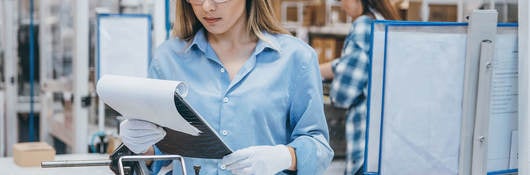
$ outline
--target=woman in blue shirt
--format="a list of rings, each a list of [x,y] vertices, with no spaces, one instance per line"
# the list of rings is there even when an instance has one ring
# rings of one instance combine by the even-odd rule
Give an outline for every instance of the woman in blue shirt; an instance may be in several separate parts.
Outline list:
[[[345,40],[341,55],[341,57],[330,62],[320,65],[321,74],[324,79],[333,79],[330,90],[330,97],[334,106],[348,109],[346,120],[346,140],[347,144],[346,157],[346,174],[361,174],[364,160],[366,121],[366,114],[367,88],[369,65],[369,54],[370,46],[371,24],[374,19],[381,19],[396,20],[400,17],[387,0],[341,0],[341,7],[354,21],[351,29]]]
[[[185,158],[188,172],[194,172],[192,166],[201,165],[201,174],[272,174],[281,173],[322,174],[328,166],[333,156],[333,152],[328,143],[328,130],[323,110],[321,78],[315,51],[305,43],[289,35],[276,20],[269,0],[176,0],[176,19],[173,34],[179,38],[166,41],[157,50],[149,68],[150,78],[184,81],[189,87],[189,92],[185,99],[219,134],[221,138],[234,152],[221,160],[190,158]],[[136,153],[147,154],[164,154],[154,144],[161,140],[166,134],[164,130],[153,124],[136,120],[130,120],[120,123],[121,135],[124,144]],[[154,174],[170,162],[154,161],[151,166]],[[179,166],[174,166],[173,172],[180,172]]]

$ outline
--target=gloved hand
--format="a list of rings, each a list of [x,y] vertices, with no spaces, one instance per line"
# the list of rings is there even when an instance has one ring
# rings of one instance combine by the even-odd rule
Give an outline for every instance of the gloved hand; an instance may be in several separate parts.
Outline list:
[[[283,145],[277,145],[275,146],[254,146],[239,150],[231,154],[224,157],[221,162],[224,167],[232,173],[238,175],[238,174],[253,175],[272,175],[284,170],[288,169],[291,165],[292,160],[290,152],[287,146]]]
[[[148,148],[155,144],[164,138],[166,134],[165,130],[161,127],[149,122],[141,120],[132,119],[128,119],[120,123],[120,136],[124,145],[132,151],[137,154],[141,154],[147,152]]]

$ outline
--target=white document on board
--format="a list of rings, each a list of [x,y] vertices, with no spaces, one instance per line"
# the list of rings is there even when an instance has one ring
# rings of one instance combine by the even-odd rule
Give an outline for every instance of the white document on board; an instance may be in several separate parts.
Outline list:
[[[200,135],[201,131],[193,126],[181,116],[175,107],[174,100],[174,94],[177,93],[181,96],[186,96],[187,92],[187,87],[183,82],[132,77],[112,75],[106,75],[101,77],[97,84],[97,92],[102,101],[128,119],[136,119],[148,121],[167,128],[194,136]]]

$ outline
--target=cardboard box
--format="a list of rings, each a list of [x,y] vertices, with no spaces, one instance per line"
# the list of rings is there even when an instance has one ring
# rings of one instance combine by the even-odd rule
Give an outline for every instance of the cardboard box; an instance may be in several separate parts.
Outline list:
[[[335,57],[334,59],[338,58],[342,56],[342,51],[344,44],[344,38],[340,38],[342,39],[336,39],[335,42]]]
[[[452,22],[457,21],[457,7],[456,5],[444,4],[429,4],[429,15],[428,20],[431,21],[447,21]],[[411,1],[410,3],[409,1],[409,7],[407,13],[407,20],[414,21],[420,21],[422,20],[421,15],[421,10],[422,2]]]
[[[311,39],[311,45],[315,51],[318,57],[319,63],[320,64],[326,63],[325,62],[324,53],[323,49],[324,50],[322,42],[323,42],[322,38],[318,37],[315,37]]]
[[[272,7],[275,14],[274,14],[278,21],[281,21],[281,2],[283,1],[279,0],[273,0],[272,2],[271,0]]]
[[[409,7],[407,11],[407,17],[406,19],[410,21],[422,21],[421,16],[421,8],[422,2],[415,2],[411,1],[410,3],[409,1]]]
[[[338,40],[337,38],[331,37],[313,37],[311,40],[311,44],[310,44],[315,50],[317,54],[319,62],[319,64],[321,64],[332,61],[333,60],[340,56],[340,52],[342,51],[342,41]]]
[[[13,146],[13,152],[14,160],[16,164],[23,167],[34,166],[40,166],[42,161],[50,161],[54,160],[55,154],[56,153],[53,147],[52,147],[46,143],[42,142],[28,142],[24,143],[18,143]]]
[[[305,5],[302,13],[303,17],[302,25],[305,26],[311,26],[313,21],[314,11],[314,6],[309,5]]]
[[[326,38],[323,44],[324,50],[324,62],[328,62],[333,60],[337,57],[336,50],[337,46],[337,42],[335,38]]]
[[[314,7],[314,6],[307,5],[302,8],[304,9],[300,9],[297,7],[291,6],[293,7],[287,7],[286,12],[287,18],[286,18],[288,22],[301,22],[303,26],[311,26],[313,21]],[[298,16],[299,10],[302,10],[302,19],[298,19]]]
[[[326,20],[327,16],[326,11],[326,1],[322,0],[321,0],[314,4],[313,23],[312,21],[313,25],[319,26],[323,26],[326,25]]]
[[[297,22],[299,20],[298,17],[298,8],[296,7],[287,7],[286,10],[286,16],[287,22]]]
[[[455,5],[435,4],[429,4],[429,21],[444,21],[453,22],[457,21],[457,6]]]
[[[332,6],[328,15],[330,15],[330,23],[351,23],[348,20],[348,16],[344,10],[342,10],[340,6]]]

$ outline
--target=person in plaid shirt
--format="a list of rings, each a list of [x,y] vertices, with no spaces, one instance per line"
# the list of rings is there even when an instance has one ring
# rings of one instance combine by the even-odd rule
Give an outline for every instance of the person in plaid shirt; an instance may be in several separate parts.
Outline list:
[[[395,20],[400,18],[397,13],[387,0],[341,0],[341,8],[350,16],[354,19],[351,29],[344,42],[341,57],[330,62],[319,65],[323,79],[333,79],[331,84],[330,95],[333,105],[337,107],[348,109],[346,120],[346,139],[347,143],[346,158],[346,167],[345,174],[350,175],[362,174],[362,169],[364,162],[365,140],[367,104],[367,90],[369,67],[369,52],[371,44],[371,24],[374,19],[384,19]]]

